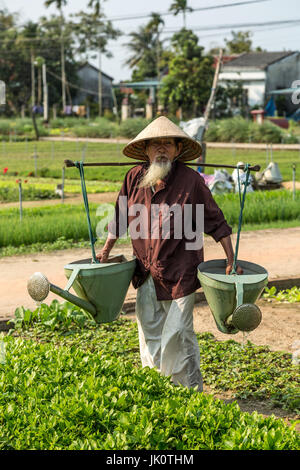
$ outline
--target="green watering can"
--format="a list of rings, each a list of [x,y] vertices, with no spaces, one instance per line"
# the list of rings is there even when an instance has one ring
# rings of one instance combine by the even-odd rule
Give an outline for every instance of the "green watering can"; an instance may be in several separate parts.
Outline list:
[[[262,266],[246,261],[238,260],[238,264],[243,270],[243,275],[232,274],[226,275],[226,259],[218,259],[201,263],[198,267],[198,276],[207,301],[216,323],[217,327],[221,332],[229,334],[234,334],[240,331],[248,332],[254,330],[260,324],[262,316],[259,308],[255,303],[268,282],[268,273]]]
[[[109,258],[107,263],[93,263],[91,259],[85,259],[69,263],[64,268],[68,282],[64,290],[49,282],[45,275],[39,272],[33,274],[28,281],[27,288],[30,295],[35,301],[40,302],[44,300],[50,291],[90,313],[97,323],[102,323],[111,322],[118,318],[122,308],[133,274],[135,269],[136,261],[135,256],[128,260],[122,255],[119,255]],[[68,291],[72,286],[77,296]]]

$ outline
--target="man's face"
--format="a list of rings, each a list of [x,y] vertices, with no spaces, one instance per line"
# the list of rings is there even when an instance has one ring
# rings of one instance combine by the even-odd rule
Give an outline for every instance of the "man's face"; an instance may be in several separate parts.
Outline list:
[[[146,143],[146,147],[145,152],[149,159],[150,163],[157,162],[163,163],[169,160],[171,162],[179,155],[182,149],[182,143],[178,142],[176,143],[174,138],[158,138],[156,139],[151,139]]]

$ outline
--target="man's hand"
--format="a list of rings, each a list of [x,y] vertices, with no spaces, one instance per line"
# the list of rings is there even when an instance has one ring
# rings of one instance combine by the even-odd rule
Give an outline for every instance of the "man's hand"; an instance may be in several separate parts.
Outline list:
[[[226,275],[229,275],[231,272],[233,268],[233,263],[228,263],[226,269]],[[243,274],[243,269],[238,265],[236,265],[236,273],[239,275]]]
[[[109,251],[103,248],[100,252],[96,254],[96,258],[101,262],[99,263],[106,263],[108,259],[109,255]]]
[[[116,238],[112,236],[113,237],[109,236],[108,237],[103,248],[102,249],[97,255],[96,253],[96,257],[100,262],[101,263],[106,263],[108,259],[110,252],[112,249],[116,241]]]

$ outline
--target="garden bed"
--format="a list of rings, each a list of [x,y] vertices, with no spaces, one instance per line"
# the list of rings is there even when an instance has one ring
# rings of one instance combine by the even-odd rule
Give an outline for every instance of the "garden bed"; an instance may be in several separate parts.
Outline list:
[[[251,414],[242,412],[236,402],[226,404],[209,393],[201,393],[180,386],[175,388],[168,377],[162,377],[156,370],[140,367],[137,327],[135,323],[122,319],[109,324],[95,326],[87,320],[82,311],[67,303],[62,306],[55,302],[49,307],[43,306],[34,312],[18,310],[16,321],[17,330],[12,330],[10,335],[2,338],[2,360],[0,366],[0,377],[2,388],[0,402],[1,414],[4,418],[0,433],[0,449],[78,449],[135,450],[145,449],[168,450],[221,450],[296,450],[300,448],[299,438],[292,423],[289,427],[273,416],[265,417],[255,412]],[[290,363],[289,354],[272,353],[266,348],[257,347],[249,343],[244,347],[233,341],[218,342],[209,333],[198,335],[201,353],[204,382],[209,385],[213,381],[217,386],[232,388],[240,394],[260,397],[260,392],[276,400],[279,406],[293,406],[296,398],[297,370]],[[277,387],[280,381],[280,395]]]

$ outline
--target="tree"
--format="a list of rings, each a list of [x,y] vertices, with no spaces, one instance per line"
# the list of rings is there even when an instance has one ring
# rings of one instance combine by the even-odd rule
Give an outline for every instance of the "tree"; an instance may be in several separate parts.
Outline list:
[[[65,63],[65,59],[64,36],[64,18],[62,8],[64,6],[67,4],[67,0],[45,0],[45,5],[48,9],[53,3],[59,11],[60,15],[60,32],[61,54],[61,67],[62,89],[62,102],[63,112],[64,112],[66,105],[66,84]]]
[[[115,39],[122,34],[120,30],[114,28],[111,21],[106,20],[105,16],[101,9],[100,0],[90,0],[88,6],[95,9],[89,12],[81,11],[73,16],[80,20],[74,26],[73,31],[77,41],[78,47],[78,52],[86,55],[88,51],[97,51],[99,64],[98,69],[99,69],[98,76],[98,113],[100,117],[102,114],[102,89],[101,56],[103,53],[108,57],[112,56],[111,52],[108,47],[108,40]]]
[[[23,53],[25,61],[30,61],[31,69],[31,103],[32,107],[36,104],[35,81],[35,66],[34,68],[35,53],[38,45],[36,41],[36,36],[38,36],[38,24],[31,21],[28,21],[23,27],[16,39],[16,43],[18,47]]]
[[[130,33],[131,41],[125,45],[131,53],[131,54],[125,62],[126,65],[133,69],[132,78],[139,81],[148,79],[159,78],[161,69],[160,64],[163,52],[163,44],[160,38],[161,31],[164,24],[164,22],[158,13],[152,13],[151,18],[147,24],[139,27],[138,31]]]
[[[239,80],[234,81],[228,81],[225,86],[218,86],[216,93],[215,102],[213,110],[213,117],[220,119],[220,118],[233,117],[237,113],[246,118],[248,117],[249,112],[249,108],[247,95],[247,91],[243,87],[243,83]]]
[[[242,31],[237,32],[231,31],[232,37],[232,39],[230,40],[225,39],[225,43],[229,54],[240,54],[244,52],[250,52],[252,49],[252,40],[250,39],[251,35],[251,32],[249,31],[242,32]]]
[[[186,28],[186,11],[191,12],[194,10],[190,7],[188,7],[187,2],[188,4],[188,0],[173,0],[173,2],[170,7],[169,10],[169,11],[174,12],[175,17],[176,16],[180,13],[184,14],[183,15],[183,20],[184,28]]]
[[[173,35],[171,42],[173,52],[173,56],[170,61],[168,74],[163,78],[159,93],[160,101],[167,107],[171,113],[175,113],[178,108],[181,108],[184,116],[188,118],[198,116],[202,114],[210,94],[210,89],[214,74],[213,67],[213,57],[203,55],[204,48],[198,45],[198,38],[191,30],[184,29]]]
[[[64,21],[63,37],[61,37],[61,17],[56,15],[51,15],[50,18],[42,17],[39,20],[39,28],[38,33],[39,39],[36,53],[45,59],[47,66],[47,76],[49,73],[49,105],[60,103],[62,107],[63,114],[65,110],[63,106],[63,95],[65,94],[65,99],[71,105],[73,95],[75,95],[75,89],[70,86],[67,77],[72,77],[72,84],[76,85],[78,81],[77,74],[78,63],[75,58],[76,50],[76,45],[73,33],[73,27],[71,22]],[[65,80],[64,85],[64,94],[62,92],[62,69],[61,65],[62,61],[62,53],[61,43],[58,38],[63,40]]]
[[[146,27],[155,37],[154,40],[155,40],[156,60],[156,73],[158,81],[160,77],[160,59],[162,52],[162,43],[160,40],[160,35],[162,31],[164,25],[164,21],[161,16],[157,13],[151,13],[151,18]]]
[[[5,9],[0,10],[0,33],[1,37],[0,44],[0,79],[4,81],[6,85],[6,100],[5,113],[9,115],[13,114],[17,114],[21,106],[25,104],[30,97],[30,64],[26,63],[26,59],[24,55],[24,49],[19,48],[18,39],[18,30],[16,26],[17,20],[18,18],[16,14],[11,14]],[[27,69],[29,73],[26,73]]]

